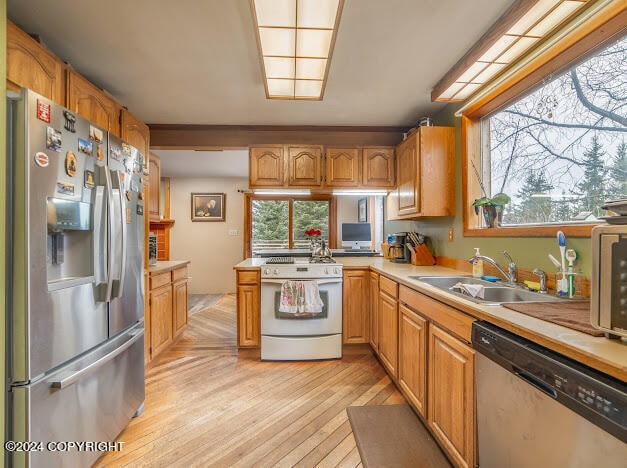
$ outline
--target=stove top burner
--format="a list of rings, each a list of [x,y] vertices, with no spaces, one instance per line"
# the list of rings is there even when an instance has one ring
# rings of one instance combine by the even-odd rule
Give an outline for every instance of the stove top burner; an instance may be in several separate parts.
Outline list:
[[[295,263],[294,258],[292,257],[271,257],[267,259],[266,258],[265,264],[291,264]]]
[[[330,257],[312,257],[309,259],[309,263],[336,263],[336,261]]]

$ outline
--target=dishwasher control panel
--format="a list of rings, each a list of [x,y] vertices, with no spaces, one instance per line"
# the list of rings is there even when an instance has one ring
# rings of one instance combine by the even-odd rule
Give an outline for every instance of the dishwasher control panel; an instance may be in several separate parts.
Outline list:
[[[627,443],[627,385],[619,380],[590,368],[526,339],[495,326],[487,322],[474,322],[472,328],[472,344],[476,350],[503,367],[576,412],[621,440]]]

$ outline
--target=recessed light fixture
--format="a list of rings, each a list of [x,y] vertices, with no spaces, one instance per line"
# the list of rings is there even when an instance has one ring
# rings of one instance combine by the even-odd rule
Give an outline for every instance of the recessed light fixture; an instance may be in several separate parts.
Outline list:
[[[432,91],[432,101],[463,101],[491,79],[570,18],[589,2],[589,0],[538,0],[534,2],[518,2],[512,6],[467,54],[441,79]]]
[[[330,62],[344,0],[250,0],[257,31],[257,38],[265,84],[266,95],[268,99],[321,100],[323,96],[329,69]]]

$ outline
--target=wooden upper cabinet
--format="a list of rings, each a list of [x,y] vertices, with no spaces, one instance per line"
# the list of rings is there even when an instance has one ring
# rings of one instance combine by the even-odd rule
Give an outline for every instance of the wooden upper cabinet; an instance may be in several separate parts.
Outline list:
[[[149,182],[148,211],[148,215],[149,221],[159,221],[160,219],[160,158],[150,152],[149,159],[149,174],[148,178]]]
[[[147,168],[148,161],[150,134],[148,126],[138,119],[125,109],[121,109],[121,137],[122,139],[136,148],[141,152],[144,159],[144,168]]]
[[[327,148],[325,160],[326,170],[326,185],[332,187],[358,187],[361,181],[360,172],[360,150],[357,148]]]
[[[6,46],[7,60],[7,89],[17,91],[22,87],[30,89],[44,96],[61,105],[65,105],[65,87],[64,76],[65,64],[53,54],[10,21],[7,21],[7,42]]]
[[[120,112],[122,108],[118,103],[73,70],[67,70],[67,98],[66,107],[115,135],[120,137]]]
[[[397,185],[396,198],[398,202],[397,219],[413,219],[422,217],[453,216],[455,203],[454,196],[455,185],[454,168],[454,127],[421,127],[399,144],[396,151],[397,161]]]
[[[284,146],[251,146],[249,150],[249,169],[250,171],[249,184],[251,188],[258,187],[280,187],[284,185],[284,169],[285,165],[284,150]]]
[[[362,185],[367,187],[390,188],[395,186],[395,151],[393,147],[382,147],[380,148],[363,148],[362,163]]]
[[[306,146],[300,147],[292,146],[288,146],[288,186],[320,187],[322,180],[322,173],[321,169],[322,163],[322,146]]]

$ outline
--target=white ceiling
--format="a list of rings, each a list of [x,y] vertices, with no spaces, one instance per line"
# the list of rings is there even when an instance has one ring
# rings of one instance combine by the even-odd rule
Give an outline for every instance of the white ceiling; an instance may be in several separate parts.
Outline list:
[[[362,125],[413,126],[421,116],[434,114],[443,105],[430,102],[430,90],[515,0],[346,0],[340,24],[324,99],[316,102],[266,100],[265,96],[249,0],[7,0],[8,17],[29,33],[37,33],[49,48],[94,83],[108,91],[134,114],[147,123],[179,124],[264,125]]]
[[[160,157],[160,171],[162,177],[183,178],[201,177],[224,178],[248,178],[248,150],[242,150],[206,151],[184,150],[152,150],[150,151]]]

